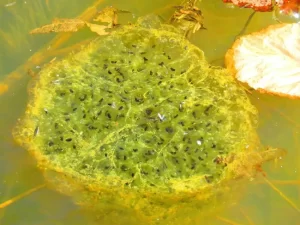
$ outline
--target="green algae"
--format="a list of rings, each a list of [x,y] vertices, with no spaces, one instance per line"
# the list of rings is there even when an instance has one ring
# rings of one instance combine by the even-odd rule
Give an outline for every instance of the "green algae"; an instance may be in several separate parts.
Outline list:
[[[257,113],[243,89],[237,85],[231,75],[224,69],[211,67],[206,61],[203,52],[184,38],[174,27],[160,24],[156,17],[144,17],[135,25],[124,26],[107,37],[99,37],[79,52],[71,55],[61,61],[53,63],[44,68],[34,82],[30,92],[31,98],[24,117],[20,121],[14,132],[15,139],[37,157],[40,166],[49,171],[57,171],[61,175],[49,177],[63,193],[71,192],[71,189],[85,189],[84,196],[79,201],[84,203],[99,202],[101,210],[111,204],[116,208],[134,211],[153,222],[153,218],[161,220],[171,214],[185,214],[186,210],[201,210],[210,204],[217,205],[221,195],[231,188],[227,182],[242,176],[252,176],[255,172],[254,166],[262,161],[256,154],[261,148],[256,133]]]

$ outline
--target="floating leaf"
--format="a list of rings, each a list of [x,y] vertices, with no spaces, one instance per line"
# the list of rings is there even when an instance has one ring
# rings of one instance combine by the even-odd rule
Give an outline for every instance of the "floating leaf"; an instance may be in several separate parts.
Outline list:
[[[99,35],[106,35],[110,33],[105,30],[107,27],[107,26],[96,24],[90,23],[86,23],[86,24],[92,32],[94,32],[98,34]]]
[[[225,59],[226,66],[233,72],[238,80],[246,83],[251,87],[258,90],[279,95],[295,97],[300,98],[300,23],[292,23],[290,24],[282,24],[272,25],[265,29],[249,35],[243,36],[236,41],[231,49],[227,53]]]
[[[76,32],[80,29],[84,27],[86,25],[85,21],[83,21],[79,19],[54,19],[52,23],[48,25],[43,26],[39,28],[37,28],[31,31],[30,34],[51,33],[49,32]]]

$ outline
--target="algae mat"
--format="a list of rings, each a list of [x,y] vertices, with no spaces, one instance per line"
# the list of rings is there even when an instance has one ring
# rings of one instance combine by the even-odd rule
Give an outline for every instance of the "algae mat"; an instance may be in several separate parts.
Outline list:
[[[138,20],[138,24],[125,26],[106,37],[99,37],[78,53],[70,55],[62,61],[51,63],[42,70],[32,83],[30,90],[31,98],[24,117],[20,121],[14,132],[15,139],[38,159],[39,166],[47,172],[47,177],[62,193],[71,194],[76,190],[86,190],[76,201],[81,204],[94,206],[100,203],[101,211],[114,210],[118,211],[129,210],[151,222],[174,221],[188,212],[214,208],[222,203],[228,194],[235,186],[230,182],[243,177],[250,178],[255,175],[256,169],[264,160],[260,153],[262,149],[256,134],[257,112],[242,88],[236,84],[231,75],[224,69],[211,67],[206,61],[202,51],[190,43],[172,26],[161,24],[156,16],[148,16]],[[64,175],[49,175],[48,171],[55,171]]]

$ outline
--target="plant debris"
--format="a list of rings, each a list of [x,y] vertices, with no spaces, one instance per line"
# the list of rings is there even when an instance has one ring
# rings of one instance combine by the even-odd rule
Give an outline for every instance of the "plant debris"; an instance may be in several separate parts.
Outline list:
[[[106,25],[98,24],[94,23],[90,23],[84,20],[75,18],[76,19],[54,19],[51,24],[45,25],[41,27],[35,29],[30,32],[30,34],[52,33],[52,32],[56,33],[63,32],[76,32],[84,28],[88,28],[93,32],[97,33],[99,35],[106,35],[110,33],[105,29],[110,29],[115,27],[118,23],[118,17],[117,13],[120,12],[126,12],[128,11],[117,10],[116,8],[110,7],[106,7],[97,14],[95,19],[94,20],[94,21],[104,23],[106,23]]]
[[[251,8],[255,10],[255,11],[266,12],[271,11],[275,8],[278,8],[280,12],[281,13],[289,15],[290,14],[295,13],[299,14],[300,8],[300,0],[274,0],[276,1],[268,0],[223,0],[224,3],[231,3],[239,7],[246,8]]]
[[[170,20],[170,23],[178,27],[185,32],[185,36],[189,36],[191,33],[195,33],[197,31],[201,29],[205,29],[203,24],[203,20],[204,18],[200,9],[196,7],[196,4],[198,0],[190,0],[185,3],[179,6],[175,6],[176,10],[172,16]]]

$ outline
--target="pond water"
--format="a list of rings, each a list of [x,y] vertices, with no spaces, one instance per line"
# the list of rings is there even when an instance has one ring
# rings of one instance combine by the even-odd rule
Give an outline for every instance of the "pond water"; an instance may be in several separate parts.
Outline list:
[[[163,20],[167,20],[175,10],[171,6],[180,4],[181,0],[155,0],[149,1],[125,0],[70,0],[0,0],[0,81],[8,85],[8,92],[2,93],[5,87],[0,86],[0,213],[0,224],[6,225],[63,224],[92,224],[92,215],[72,203],[71,199],[43,186],[44,181],[42,175],[37,168],[34,160],[26,151],[15,144],[10,131],[24,111],[27,99],[27,85],[30,78],[27,74],[28,69],[35,70],[37,66],[50,61],[55,57],[60,57],[68,52],[69,46],[96,36],[84,30],[74,35],[62,34],[48,34],[32,36],[28,34],[31,29],[50,23],[53,18],[74,18],[96,3],[99,10],[110,4],[119,9],[128,10],[131,14],[121,15],[120,23],[154,12],[160,15]],[[218,225],[226,224],[273,225],[279,225],[283,224],[300,225],[300,100],[293,100],[256,93],[252,92],[249,96],[259,111],[260,119],[258,131],[263,144],[286,149],[288,153],[283,159],[265,164],[263,169],[270,184],[262,178],[249,183],[247,190],[243,193],[243,197],[236,205],[213,217],[207,224]],[[204,0],[198,5],[204,16],[204,23],[207,30],[201,30],[191,37],[191,41],[204,51],[209,62],[222,66],[225,52],[232,44],[236,35],[242,30],[247,20],[253,11],[249,9],[241,9],[233,8],[223,4],[221,0]],[[272,13],[256,13],[246,29],[245,34],[258,30],[276,22],[272,17]],[[35,187],[38,189],[8,205],[1,204]],[[291,21],[288,17],[283,20]]]

